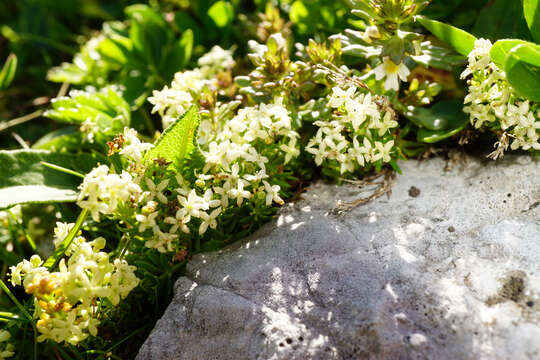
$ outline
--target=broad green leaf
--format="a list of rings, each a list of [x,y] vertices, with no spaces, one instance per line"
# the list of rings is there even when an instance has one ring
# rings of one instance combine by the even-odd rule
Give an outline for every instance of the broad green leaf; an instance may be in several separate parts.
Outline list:
[[[130,122],[130,113],[129,104],[122,98],[118,92],[111,87],[106,87],[97,92],[75,91],[71,91],[68,96],[57,98],[52,100],[52,108],[44,113],[44,116],[58,121],[76,124],[81,124],[88,120],[92,121],[103,133],[112,134],[122,131],[125,126],[129,126]]]
[[[199,109],[194,105],[187,110],[178,120],[167,128],[156,142],[154,147],[145,154],[145,162],[150,162],[155,159],[159,158],[163,158],[173,163],[171,165],[176,171],[180,171],[184,166],[186,160],[200,152],[196,140],[197,132],[200,120]]]
[[[420,129],[417,134],[417,139],[419,142],[430,143],[435,143],[443,140],[457,134],[466,128],[469,120],[465,120],[461,125],[454,129],[437,131],[424,129]]]
[[[80,147],[81,142],[83,138],[83,133],[81,133],[77,127],[73,126],[62,128],[51,132],[47,134],[35,142],[32,146],[33,149],[56,151],[59,151],[67,149],[76,150]]]
[[[127,38],[118,36],[113,38],[107,38],[101,41],[97,47],[97,50],[103,59],[119,66],[123,66],[127,63],[129,58],[131,57],[132,45],[131,41]]]
[[[189,29],[183,33],[181,38],[174,43],[170,53],[168,55],[167,60],[164,64],[163,71],[169,79],[173,78],[174,74],[179,71],[183,70],[186,66],[191,58],[193,47],[194,42],[193,31]]]
[[[16,55],[12,53],[8,57],[0,73],[0,90],[6,89],[10,85],[14,78],[17,70],[17,63],[18,63]]]
[[[522,0],[489,0],[479,13],[474,26],[471,32],[477,37],[487,39],[494,41],[498,39],[511,38],[516,38],[530,40],[530,33],[523,15]]]
[[[494,43],[490,51],[490,55],[491,59],[499,69],[504,70],[507,57],[510,51],[514,48],[519,45],[525,45],[533,48],[540,52],[540,46],[530,42],[522,40],[516,39],[502,39]]]
[[[505,68],[504,68],[508,80],[518,94],[532,101],[540,102],[540,51],[532,47],[525,45],[518,45],[509,52],[506,61]]]
[[[540,42],[540,0],[523,0],[523,9],[525,18],[533,38],[536,42]]]
[[[470,118],[462,110],[463,104],[458,101],[443,101],[434,105],[432,108],[428,109],[432,114],[432,118],[444,125],[438,129],[420,128],[417,134],[417,140],[426,143],[434,143],[455,135],[467,127]]]
[[[0,151],[0,195],[0,210],[17,204],[26,203],[43,203],[76,201],[77,187],[81,182],[81,178],[63,173],[45,166],[42,162],[50,163],[85,174],[89,172],[99,161],[95,156],[84,154],[66,154],[37,150],[16,150],[12,151]]]
[[[208,10],[207,15],[214,21],[215,25],[219,28],[224,28],[230,25],[234,18],[234,9],[231,3],[221,0],[212,5]]]
[[[128,6],[125,10],[126,14],[131,21],[130,36],[133,46],[148,63],[158,67],[161,63],[164,50],[167,44],[173,37],[172,31],[170,27],[166,22],[161,15],[148,6],[139,4]]]
[[[459,54],[466,56],[470,53],[474,46],[476,38],[471,34],[465,31],[447,24],[421,16],[415,18],[425,27],[438,38],[454,48]]]
[[[414,107],[411,106],[404,115],[419,127],[435,131],[446,130],[455,128],[455,120],[465,117],[465,115],[462,111],[462,103],[459,101],[442,101],[437,103],[430,108]]]

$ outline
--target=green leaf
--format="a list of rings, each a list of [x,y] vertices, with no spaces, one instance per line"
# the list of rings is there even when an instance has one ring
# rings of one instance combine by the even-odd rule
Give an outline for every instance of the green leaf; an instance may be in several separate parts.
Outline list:
[[[506,61],[508,55],[512,49],[519,45],[525,45],[533,48],[540,52],[540,46],[530,42],[522,40],[516,39],[502,39],[494,43],[490,51],[490,55],[491,59],[499,69],[504,70]]]
[[[434,143],[454,135],[465,129],[469,121],[468,116],[462,110],[463,104],[459,101],[441,101],[433,106],[429,109],[424,109],[423,116],[423,121],[426,126],[420,128],[417,134],[417,140],[426,143]]]
[[[462,111],[462,103],[459,101],[440,101],[430,108],[416,107],[410,106],[404,116],[410,120],[419,127],[434,131],[452,129],[454,119],[459,115],[465,115]]]
[[[410,57],[417,63],[429,67],[430,67],[452,71],[456,66],[460,66],[464,64],[466,60],[463,56],[455,54],[451,50],[441,47],[432,45],[428,40],[421,43],[421,55],[416,56],[414,55]]]
[[[76,126],[71,126],[63,128],[51,132],[45,135],[34,143],[31,149],[49,150],[59,152],[65,150],[75,150],[80,149],[81,143],[83,139],[83,135]]]
[[[189,62],[191,58],[193,47],[194,42],[193,31],[189,29],[183,33],[181,38],[173,44],[173,47],[167,58],[167,60],[164,64],[163,71],[168,79],[172,79],[175,73],[184,69]]]
[[[44,113],[44,116],[58,121],[76,124],[81,124],[88,120],[94,121],[98,129],[104,134],[113,135],[122,131],[125,126],[129,126],[131,119],[129,105],[116,90],[111,87],[106,87],[97,92],[75,91],[71,91],[69,97],[63,97],[52,99],[52,108]]]
[[[136,4],[125,8],[126,14],[131,21],[131,25],[129,35],[134,47],[142,57],[146,59],[148,63],[158,67],[162,60],[163,52],[168,42],[172,40],[173,34],[170,27],[161,15],[148,6],[141,4]]]
[[[163,158],[173,163],[170,165],[177,171],[181,171],[188,160],[193,157],[197,157],[201,156],[196,141],[197,132],[200,121],[199,108],[194,105],[189,108],[178,120],[167,128],[156,142],[154,147],[146,153],[144,161],[148,163],[157,158]]]
[[[458,127],[454,129],[437,131],[425,129],[420,129],[417,134],[417,139],[419,142],[430,143],[434,143],[438,142],[455,135],[462,131],[467,127],[468,121],[465,121]]]
[[[0,73],[0,90],[6,89],[10,85],[14,78],[17,70],[17,65],[18,61],[16,55],[12,53],[8,57]]]
[[[212,5],[208,10],[207,14],[213,21],[218,28],[224,28],[230,25],[234,18],[234,9],[231,3],[221,0]]]
[[[420,23],[441,40],[453,47],[456,51],[462,55],[467,56],[474,47],[474,45],[476,38],[471,34],[465,31],[447,24],[421,16],[415,17]]]
[[[106,38],[99,43],[97,50],[103,59],[118,66],[122,66],[126,65],[131,56],[132,46],[131,41],[127,38],[118,36],[113,38]]]
[[[540,102],[540,51],[532,47],[525,45],[518,45],[509,52],[507,57],[505,67],[504,69],[508,80],[518,94],[532,101]]]
[[[522,1],[518,0],[490,0],[482,9],[476,18],[475,24],[471,32],[479,38],[489,39],[493,41],[506,38],[516,38],[530,40],[530,33],[525,20],[523,12]]]
[[[16,150],[12,151],[0,151],[0,195],[0,210],[17,204],[26,203],[43,203],[76,201],[77,187],[81,183],[81,179],[44,166],[41,162],[47,162],[53,164],[85,174],[89,172],[98,162],[97,157],[86,154],[66,154],[37,150]]]
[[[525,18],[530,31],[533,38],[536,42],[540,42],[540,0],[523,0],[523,9]]]

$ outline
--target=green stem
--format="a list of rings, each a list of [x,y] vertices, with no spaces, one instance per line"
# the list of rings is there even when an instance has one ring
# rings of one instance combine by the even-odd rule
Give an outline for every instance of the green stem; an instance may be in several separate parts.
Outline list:
[[[79,177],[83,178],[86,177],[82,174],[73,170],[69,169],[50,163],[43,161],[40,162],[40,163],[45,166],[58,171],[62,172]]]
[[[39,117],[43,114],[44,110],[38,110],[30,114],[17,118],[7,121],[0,123],[0,132],[14,126],[19,125],[28,121],[35,119]]]
[[[108,353],[120,345],[124,342],[128,340],[143,330],[149,327],[151,325],[149,324],[148,324],[136,330],[123,339],[118,342],[110,347],[108,350],[106,350]]]
[[[10,211],[12,210],[8,210],[9,213],[15,222],[20,228],[28,242],[31,248],[34,253],[37,253],[37,248],[35,243],[24,227],[23,224],[20,224],[16,216]]]
[[[121,261],[131,241],[131,236],[130,238],[129,234],[125,234],[127,235],[127,239],[122,249],[120,254],[119,258]]]
[[[63,241],[58,247],[55,251],[46,261],[44,265],[48,270],[52,270],[60,259],[64,254],[71,244],[82,225],[88,213],[88,209],[83,209],[78,218],[74,226]]]
[[[23,305],[19,302],[4,282],[4,281],[0,279],[0,287],[8,296],[21,311],[26,318],[32,322],[33,318]]]

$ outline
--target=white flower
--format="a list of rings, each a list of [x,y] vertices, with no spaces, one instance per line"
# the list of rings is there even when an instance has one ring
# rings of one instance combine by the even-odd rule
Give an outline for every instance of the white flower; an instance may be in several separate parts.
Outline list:
[[[228,193],[229,197],[232,199],[236,199],[237,201],[237,205],[240,206],[243,202],[244,199],[250,199],[252,195],[250,191],[244,190],[244,180],[240,179],[239,178],[236,188],[231,188]]]
[[[209,210],[209,204],[205,200],[205,199],[197,195],[195,190],[193,188],[189,193],[187,198],[181,195],[176,196],[181,207],[178,211],[182,215],[179,216],[177,212],[177,218],[181,217],[184,219],[185,223],[189,222],[192,216],[197,218],[200,217],[200,210]]]
[[[150,248],[154,248],[163,253],[170,252],[174,251],[173,241],[179,236],[176,234],[162,232],[160,229],[156,229],[156,232],[154,236],[151,240],[146,241],[145,246]]]
[[[289,139],[289,143],[280,145],[280,150],[281,150],[285,153],[285,157],[284,164],[285,164],[289,163],[291,159],[299,156],[300,154],[300,150],[296,147],[296,143],[297,141],[296,137],[293,137]]]
[[[398,65],[393,62],[389,57],[385,57],[382,64],[381,64],[374,69],[376,80],[381,80],[386,77],[386,80],[383,87],[387,90],[392,90],[399,91],[399,82],[398,78],[403,81],[407,81],[407,78],[410,72],[406,65],[402,63]]]
[[[191,217],[187,217],[185,211],[182,211],[182,209],[179,209],[176,213],[175,217],[166,217],[164,220],[165,223],[173,225],[169,230],[169,233],[176,233],[179,229],[183,232],[189,235],[190,231],[190,230],[187,224],[191,219]]]
[[[130,202],[136,203],[138,201],[142,191],[138,184],[133,181],[133,177],[128,173],[124,171],[120,174],[109,174],[109,168],[105,164],[93,169],[93,170],[85,176],[83,183],[79,186],[80,192],[77,203],[80,207],[88,209],[91,213],[92,217],[95,221],[99,221],[100,214],[113,215],[118,206]]]
[[[344,120],[350,122],[352,126],[354,131],[358,131],[362,123],[366,120],[368,116],[373,120],[378,120],[381,116],[376,104],[372,100],[371,94],[366,95],[362,94],[354,99],[347,99],[345,102],[345,106],[347,113]]]
[[[328,102],[329,107],[337,108],[341,107],[346,101],[347,99],[351,99],[355,93],[356,91],[356,87],[354,86],[349,87],[346,91],[342,90],[340,87],[336,86],[332,88],[332,94]]]
[[[366,161],[371,161],[370,152],[371,154],[371,144],[369,140],[364,136],[362,148],[359,143],[356,137],[353,139],[353,147],[348,149],[348,153],[349,157],[355,159],[360,166],[363,167]]]
[[[215,209],[209,214],[205,212],[201,212],[201,219],[203,220],[199,228],[199,234],[202,235],[207,231],[208,227],[213,228],[211,229],[216,229],[217,225],[217,221],[216,219],[220,214],[223,208],[219,207]]]
[[[466,69],[462,72],[461,77],[463,79],[470,75],[474,72],[481,71],[488,67],[491,61],[490,54],[492,43],[488,40],[482,38],[475,40],[474,49],[469,53],[468,58],[469,63]],[[492,67],[496,68],[495,64],[491,64]]]
[[[156,196],[161,203],[166,204],[167,204],[168,200],[166,196],[162,193],[167,187],[169,183],[169,179],[162,180],[158,185],[154,185],[156,184],[149,178],[145,178],[145,182],[147,187],[148,187],[149,191],[146,198],[149,201],[153,200]]]
[[[123,136],[125,140],[125,144],[120,153],[130,159],[139,164],[142,159],[142,154],[152,148],[154,145],[149,143],[141,142],[137,136],[137,131],[133,129],[125,127],[124,130]]]
[[[284,201],[279,197],[280,186],[278,185],[270,185],[267,181],[263,181],[264,187],[267,194],[265,199],[266,203],[266,206],[271,206],[272,202],[273,201],[280,205],[284,205]]]
[[[54,230],[54,243],[56,249],[61,243],[62,243],[69,233],[73,228],[75,224],[74,223],[56,222],[56,226]]]
[[[385,114],[382,122],[380,121],[374,123],[373,127],[374,127],[378,129],[378,134],[379,136],[383,136],[389,129],[394,128],[398,126],[398,122],[394,120],[394,116],[392,112],[388,111]]]
[[[157,226],[155,221],[156,217],[160,214],[156,211],[146,215],[140,214],[136,214],[135,219],[139,222],[139,226],[138,228],[139,232],[143,232],[148,228],[153,228]]]
[[[227,69],[231,68],[236,64],[232,56],[233,50],[225,50],[219,46],[216,45],[206,54],[199,58],[198,65],[202,67],[207,67],[212,69],[216,68],[223,69]]]
[[[65,342],[75,345],[90,335],[95,336],[100,322],[96,309],[101,306],[100,302],[107,298],[115,305],[131,291],[139,282],[134,273],[137,268],[128,265],[126,261],[115,260],[114,265],[109,262],[109,254],[101,251],[105,246],[105,238],[97,238],[89,243],[79,236],[77,246],[73,247],[68,259],[62,258],[59,263],[59,271],[51,273],[45,268],[40,266],[42,262],[38,255],[31,256],[30,261],[24,260],[12,269],[12,282],[18,286],[23,278],[23,285],[27,294],[31,294],[34,298],[34,317],[38,319],[35,325],[40,334],[37,341],[51,340],[58,342]],[[12,351],[6,347],[4,351],[0,350],[0,358],[8,356],[5,351]],[[0,342],[6,341],[8,336],[0,332]]]
[[[203,197],[204,201],[207,205],[207,207],[212,208],[213,208],[217,207],[221,205],[221,201],[213,198],[214,195],[212,189],[207,189],[205,192]]]
[[[390,154],[394,144],[394,140],[392,140],[388,142],[383,144],[382,142],[375,142],[375,153],[372,157],[372,162],[375,162],[382,158],[382,161],[386,163],[391,161],[391,157]]]

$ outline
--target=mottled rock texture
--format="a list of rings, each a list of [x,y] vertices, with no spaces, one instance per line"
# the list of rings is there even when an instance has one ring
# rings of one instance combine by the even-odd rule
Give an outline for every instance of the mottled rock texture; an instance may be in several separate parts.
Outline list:
[[[173,301],[139,352],[138,359],[474,359],[540,359],[540,202],[540,163],[528,157],[508,157],[496,162],[473,159],[451,165],[439,158],[423,162],[410,161],[401,163],[403,174],[398,176],[390,198],[382,197],[341,216],[333,215],[337,200],[350,201],[370,193],[353,185],[314,184],[298,203],[282,207],[280,217],[253,235],[220,252],[196,256],[191,263],[186,276],[178,280]]]

